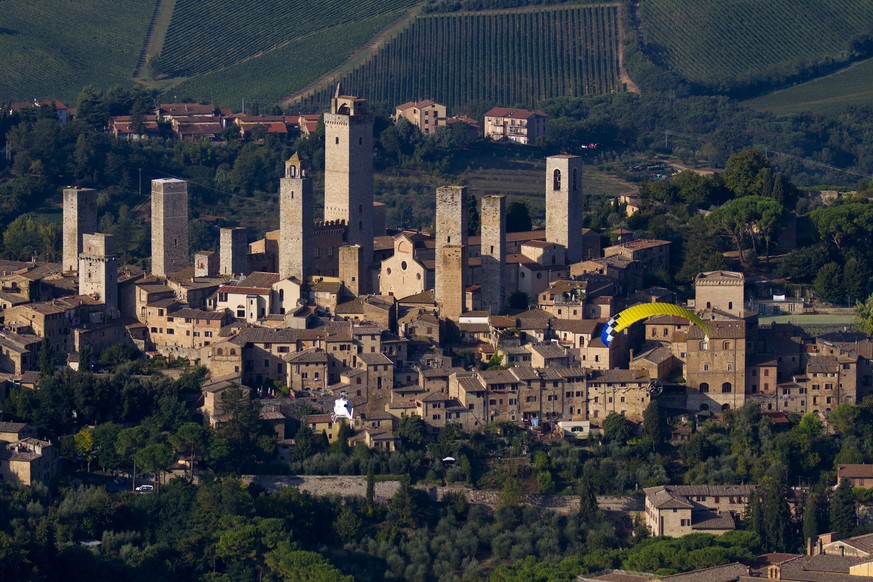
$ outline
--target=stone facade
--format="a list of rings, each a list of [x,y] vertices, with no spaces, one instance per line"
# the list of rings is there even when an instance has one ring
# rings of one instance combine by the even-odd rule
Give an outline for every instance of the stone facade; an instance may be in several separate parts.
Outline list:
[[[501,313],[505,305],[504,280],[504,275],[506,267],[506,239],[505,198],[501,196],[482,196],[481,201],[481,267],[479,276],[481,287],[481,303],[482,309],[494,314]]]
[[[312,272],[313,216],[313,204],[312,181],[307,175],[308,169],[296,152],[286,163],[285,177],[280,180],[280,232],[279,255],[279,274],[282,279],[292,277],[303,283]]]
[[[584,258],[582,231],[583,192],[582,187],[582,158],[578,156],[566,155],[549,156],[546,161],[546,240],[563,246],[566,250],[566,259],[568,263],[574,263]]]
[[[369,271],[366,267],[363,247],[357,245],[344,245],[339,248],[339,277],[349,291],[355,295],[359,295],[366,292],[368,287],[367,280],[369,276]]]
[[[461,296],[457,314],[461,313],[463,309],[466,278],[467,214],[465,207],[467,188],[458,186],[438,187],[436,196],[435,243],[435,298],[438,304],[449,303],[452,314],[456,312],[454,305],[457,298],[448,296],[460,292]],[[449,246],[454,246],[461,249],[459,253],[450,252],[443,254],[443,249]],[[460,273],[451,272],[455,268],[460,269]]]
[[[248,249],[246,234],[246,230],[241,227],[235,227],[233,228],[222,228],[220,231],[220,264],[219,271],[221,275],[233,276],[248,273],[247,255]]]
[[[440,294],[436,296],[441,316],[457,322],[464,310],[466,281],[466,275],[464,247],[459,245],[446,245],[438,250],[436,265],[437,280],[441,282]]]
[[[740,318],[744,316],[744,274],[739,272],[717,271],[700,273],[695,279],[695,309],[716,309]]]
[[[195,254],[195,277],[213,277],[219,273],[219,256],[217,253],[210,251],[201,251]]]
[[[81,294],[91,296],[105,304],[105,313],[112,318],[119,313],[118,300],[118,262],[114,254],[114,240],[112,235],[100,233],[83,235],[83,248],[79,258],[79,290]]]
[[[86,188],[66,188],[63,192],[63,240],[62,263],[64,272],[75,271],[78,267],[78,261],[82,248],[82,235],[97,231],[97,194],[95,190]]]
[[[324,217],[325,221],[340,220],[347,224],[346,243],[361,246],[362,273],[369,273],[373,250],[373,121],[368,111],[367,100],[355,97],[341,95],[341,88],[338,84],[336,94],[332,100],[330,113],[324,113],[325,137],[325,174]],[[365,279],[364,285],[370,282]]]
[[[189,248],[188,241],[188,205],[187,182],[176,179],[157,179],[152,181],[152,270],[152,275],[163,277],[170,273],[184,269],[188,263]]]

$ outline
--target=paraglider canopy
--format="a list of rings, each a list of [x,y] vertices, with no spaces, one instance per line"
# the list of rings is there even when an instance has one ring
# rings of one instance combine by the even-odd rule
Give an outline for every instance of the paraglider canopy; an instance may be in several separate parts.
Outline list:
[[[609,346],[613,338],[620,332],[638,321],[657,315],[672,315],[684,318],[701,328],[705,336],[705,341],[709,340],[709,329],[702,319],[690,311],[677,305],[666,303],[647,303],[633,306],[624,310],[610,319],[604,327],[601,334],[601,339],[605,345]]]

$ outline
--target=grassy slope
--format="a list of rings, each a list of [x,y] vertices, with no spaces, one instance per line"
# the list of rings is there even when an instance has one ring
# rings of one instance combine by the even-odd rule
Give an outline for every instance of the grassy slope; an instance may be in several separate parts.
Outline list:
[[[873,3],[868,0],[640,0],[641,28],[657,59],[692,81],[709,85],[732,83],[737,79],[748,81],[762,79],[788,69],[796,71],[802,61],[810,63],[842,58],[850,46],[852,39],[860,34],[873,32]]]
[[[174,94],[213,102],[220,106],[238,106],[242,97],[249,103],[259,102],[263,105],[275,103],[285,96],[306,86],[325,72],[341,65],[355,51],[398,18],[402,12],[384,14],[349,24],[339,25],[295,40],[280,48],[222,70],[195,77],[182,83],[173,89]]]
[[[0,101],[8,99],[59,98],[73,104],[82,87],[87,84],[103,87],[128,83],[138,57],[156,0],[78,0],[74,2],[55,0],[5,0],[0,5],[0,52],[3,56],[0,66]]]
[[[781,113],[812,112],[825,114],[840,112],[851,106],[873,106],[873,58],[852,65],[836,73],[807,82],[748,101],[747,104],[757,110]]]

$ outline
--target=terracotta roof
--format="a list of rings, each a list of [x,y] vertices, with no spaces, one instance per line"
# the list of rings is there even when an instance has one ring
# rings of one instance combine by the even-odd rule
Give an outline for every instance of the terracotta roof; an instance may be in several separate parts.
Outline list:
[[[485,113],[485,117],[504,117],[520,119],[528,119],[536,116],[541,117],[547,117],[546,114],[538,110],[534,111],[516,108],[495,107]]]
[[[873,478],[873,464],[840,464],[838,467],[838,473],[841,478]]]
[[[586,335],[593,335],[600,321],[595,319],[558,319],[552,322],[552,327],[555,331]]]

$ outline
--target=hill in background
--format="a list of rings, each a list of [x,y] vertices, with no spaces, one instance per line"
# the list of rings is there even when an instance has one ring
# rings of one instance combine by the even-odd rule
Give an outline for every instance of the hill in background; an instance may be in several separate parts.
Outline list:
[[[93,84],[103,87],[129,83],[145,39],[157,0],[41,0],[37,2],[25,0],[4,0],[0,5],[0,94],[0,101],[57,98],[73,104],[84,85]]]
[[[301,109],[317,109],[329,103],[331,89],[340,79],[344,86],[376,103],[396,104],[409,100],[433,98],[455,110],[471,103],[485,101],[532,106],[541,100],[554,97],[609,93],[623,90],[621,63],[621,29],[618,4],[600,5],[563,5],[555,7],[421,16],[389,40],[364,63],[354,69],[323,84],[321,88],[300,98]]]
[[[873,52],[873,3],[868,0],[640,0],[638,14],[640,31],[648,54],[654,61],[708,91],[735,92],[763,87],[775,88],[800,79],[812,78]]]

